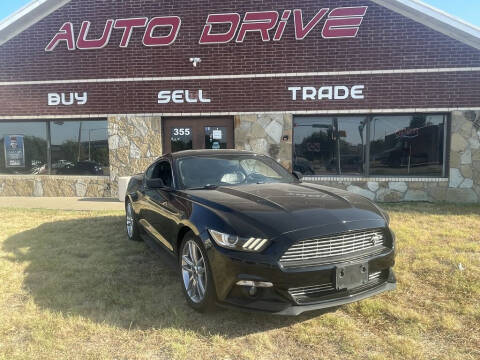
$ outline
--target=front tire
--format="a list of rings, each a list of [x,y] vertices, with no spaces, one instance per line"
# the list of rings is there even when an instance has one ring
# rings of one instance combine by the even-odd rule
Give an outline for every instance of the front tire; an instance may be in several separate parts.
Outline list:
[[[183,292],[189,306],[199,312],[212,311],[215,307],[216,294],[211,271],[206,252],[202,243],[192,232],[188,232],[185,236],[180,247],[179,258],[179,270]]]
[[[136,242],[142,241],[140,234],[139,229],[136,218],[131,201],[129,199],[126,203],[126,230],[128,239],[132,241],[138,241]]]

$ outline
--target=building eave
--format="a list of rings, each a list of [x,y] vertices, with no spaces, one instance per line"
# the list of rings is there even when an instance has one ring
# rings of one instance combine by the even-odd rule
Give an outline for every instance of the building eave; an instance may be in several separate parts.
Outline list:
[[[371,1],[400,14],[425,25],[441,33],[475,48],[480,50],[480,28],[438,9],[418,0],[371,0]]]
[[[34,0],[29,3],[17,11],[0,22],[0,45],[2,45],[17,35],[24,31],[50,14],[71,1],[72,0]]]
[[[437,31],[480,50],[480,28],[470,24],[462,20],[422,2],[418,0],[369,0],[400,14],[423,24]],[[25,6],[0,22],[0,45],[3,44],[71,1],[72,0],[34,0]]]

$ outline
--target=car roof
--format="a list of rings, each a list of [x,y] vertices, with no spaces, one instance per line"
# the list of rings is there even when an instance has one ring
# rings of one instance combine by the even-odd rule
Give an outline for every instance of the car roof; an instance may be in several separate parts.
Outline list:
[[[218,155],[231,155],[235,154],[244,155],[259,155],[252,152],[240,150],[228,149],[217,150],[205,149],[200,150],[188,150],[167,154],[164,156],[169,156],[173,159],[177,159],[187,157],[193,156]]]

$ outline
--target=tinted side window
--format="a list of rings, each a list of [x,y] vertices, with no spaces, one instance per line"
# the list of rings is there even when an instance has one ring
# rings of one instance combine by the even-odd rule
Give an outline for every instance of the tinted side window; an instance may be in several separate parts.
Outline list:
[[[153,172],[156,166],[156,164],[153,164],[155,165],[151,165],[147,170],[146,173],[146,177],[147,179],[151,179],[153,174]]]
[[[151,178],[153,179],[158,178],[162,179],[165,185],[169,187],[173,187],[173,183],[171,167],[169,162],[167,161],[162,161],[155,165],[153,169]],[[148,176],[148,172],[147,170],[147,174]]]

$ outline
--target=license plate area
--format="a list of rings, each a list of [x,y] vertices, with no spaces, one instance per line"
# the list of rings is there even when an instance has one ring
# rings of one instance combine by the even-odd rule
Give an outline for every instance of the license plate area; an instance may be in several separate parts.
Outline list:
[[[368,282],[368,263],[360,263],[356,264],[338,266],[336,269],[336,290],[350,290],[365,284]]]

